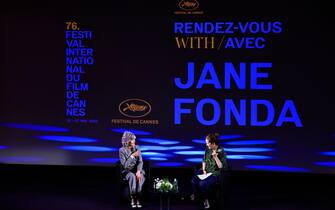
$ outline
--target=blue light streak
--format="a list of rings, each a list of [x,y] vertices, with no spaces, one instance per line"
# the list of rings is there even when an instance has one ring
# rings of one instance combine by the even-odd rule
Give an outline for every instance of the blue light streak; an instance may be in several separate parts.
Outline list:
[[[267,148],[224,148],[225,151],[230,152],[267,152],[272,151],[275,149]]]
[[[109,147],[95,146],[62,146],[59,148],[66,150],[82,151],[91,152],[107,152],[118,151],[118,149]]]
[[[144,146],[140,146],[141,151],[155,150],[156,151],[164,151],[169,149],[169,147],[160,146],[146,145],[142,145]]]
[[[97,140],[92,138],[81,137],[71,136],[61,136],[50,135],[46,136],[38,136],[39,139],[51,141],[68,142],[82,143],[97,142]]]
[[[226,145],[258,145],[273,144],[277,142],[273,140],[244,140],[242,141],[235,141],[225,142]]]
[[[181,142],[179,141],[169,140],[165,139],[151,138],[139,138],[136,140],[142,141],[140,142],[153,143],[163,145],[169,145],[178,144]]]
[[[3,126],[14,128],[28,130],[39,131],[43,131],[60,132],[68,132],[69,130],[70,129],[60,127],[45,125],[28,124],[10,123],[4,123],[0,125]]]
[[[188,159],[184,159],[189,162],[200,163],[203,161],[203,158],[186,158]]]
[[[330,167],[335,167],[335,162],[315,162],[316,165]]]
[[[152,133],[150,132],[140,130],[130,129],[118,128],[114,128],[116,129],[111,129],[113,132],[122,133],[126,132],[124,131],[129,131],[135,134],[136,135],[152,135]]]
[[[326,152],[320,152],[320,154],[328,156],[335,156],[335,151],[330,151]]]
[[[204,155],[205,153],[205,151],[178,151],[173,153],[176,153],[174,154],[185,155]]]
[[[206,144],[205,140],[203,139],[193,139],[192,142],[202,144]]]
[[[247,165],[244,167],[251,169],[263,170],[270,171],[275,171],[292,172],[308,172],[309,170],[304,168],[290,167],[286,166],[274,165]]]
[[[174,146],[167,148],[170,150],[183,150],[192,149],[195,147],[191,146]]]
[[[147,151],[151,150],[154,151],[160,151],[177,150],[183,150],[195,148],[192,146],[174,146],[170,147],[166,146],[167,147],[163,146],[159,146],[147,145],[143,145],[145,146],[140,146],[142,152],[143,151]]]
[[[236,135],[220,135],[219,138],[220,140],[235,139],[241,138],[244,136],[242,135],[238,135],[240,134]]]
[[[90,162],[105,163],[115,163],[120,160],[118,159],[120,158],[93,158],[89,160]]]
[[[170,157],[173,155],[161,153],[155,152],[142,152],[142,154],[141,152],[142,156],[149,157]]]
[[[152,157],[148,158],[149,160],[160,161],[164,161],[169,160],[167,158],[159,157]]]
[[[180,162],[162,162],[154,164],[157,166],[164,167],[176,167],[183,166],[184,164]]]
[[[268,159],[272,159],[272,157],[271,156],[255,155],[227,155],[227,159],[248,159],[255,160]]]
[[[39,163],[44,160],[42,159],[44,158],[39,157],[23,156],[10,156],[6,157],[0,157],[0,162],[9,163]]]
[[[7,149],[9,147],[1,145],[0,144],[0,149]]]

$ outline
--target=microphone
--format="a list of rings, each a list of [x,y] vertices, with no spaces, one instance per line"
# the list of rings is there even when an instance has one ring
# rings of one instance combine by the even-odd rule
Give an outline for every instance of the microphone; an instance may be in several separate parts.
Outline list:
[[[131,148],[131,156],[138,151],[137,145],[133,145],[135,146]],[[139,157],[137,156],[132,156],[137,159]]]
[[[131,150],[132,152],[133,153],[137,152],[138,148],[136,144],[134,147],[133,146]]]

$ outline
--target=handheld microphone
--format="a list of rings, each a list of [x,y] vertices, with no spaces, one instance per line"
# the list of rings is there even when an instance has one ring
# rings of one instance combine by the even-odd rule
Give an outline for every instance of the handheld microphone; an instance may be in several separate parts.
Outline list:
[[[133,153],[137,152],[138,149],[136,144],[134,147],[133,146],[131,150],[132,152]]]

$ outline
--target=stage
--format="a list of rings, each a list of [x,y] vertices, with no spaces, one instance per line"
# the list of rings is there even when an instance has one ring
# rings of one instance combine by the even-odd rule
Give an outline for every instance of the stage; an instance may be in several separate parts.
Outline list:
[[[124,1],[84,1],[50,2],[44,1],[8,2],[0,7],[1,42],[0,137],[0,210],[129,210],[129,203],[122,198],[122,183],[116,163],[122,159],[121,147],[128,147],[126,159],[137,157],[150,165],[144,167],[147,172],[143,198],[144,210],[160,210],[160,196],[153,191],[153,179],[166,177],[178,180],[179,193],[171,196],[171,210],[196,210],[200,206],[191,199],[191,178],[207,156],[208,168],[222,168],[226,158],[230,169],[223,174],[222,196],[218,196],[225,210],[334,210],[335,146],[334,47],[332,29],[334,13],[330,3],[311,1],[298,2],[288,1],[209,1],[201,0],[149,1]],[[127,146],[123,134],[133,132]],[[216,142],[212,145],[206,137],[215,135]],[[212,156],[205,152],[214,145]]]
[[[95,210],[130,209],[128,203],[120,202],[120,196],[118,186],[118,173],[115,166],[106,167],[74,166],[17,165],[1,165],[1,210]],[[335,175],[320,174],[246,171],[230,171],[227,195],[224,199],[224,209],[237,210],[330,210],[335,208],[332,200],[332,193],[335,186],[333,180]],[[169,177],[176,177],[181,180],[180,187],[181,195],[171,199],[171,210],[188,210],[199,209],[197,205],[189,199],[190,185],[184,181],[192,175],[194,168],[151,168],[151,179],[158,174],[163,174]],[[146,185],[144,202],[144,209],[151,210],[159,209],[159,199],[147,191],[152,186]]]

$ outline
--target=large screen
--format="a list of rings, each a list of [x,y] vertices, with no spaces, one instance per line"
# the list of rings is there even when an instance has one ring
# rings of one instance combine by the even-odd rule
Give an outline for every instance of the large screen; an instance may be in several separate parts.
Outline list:
[[[224,148],[232,170],[261,170],[318,173],[335,173],[334,84],[333,80],[334,40],[329,32],[331,15],[326,6],[305,3],[297,5],[281,2],[274,5],[262,2],[243,5],[229,2],[194,0],[179,0],[156,3],[143,2],[74,4],[62,5],[28,5],[4,8],[1,17],[1,76],[0,163],[15,164],[80,165],[110,165],[118,161],[118,150],[121,146],[121,135],[126,129],[135,133],[145,161],[151,161],[154,167],[188,167],[201,163],[205,147],[205,136],[209,133],[219,133],[221,144]]]

